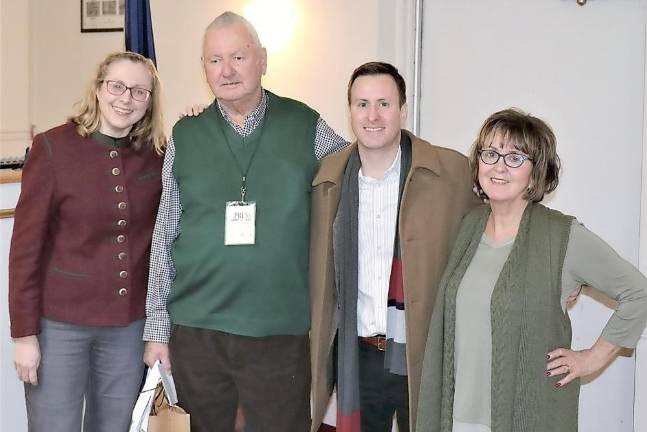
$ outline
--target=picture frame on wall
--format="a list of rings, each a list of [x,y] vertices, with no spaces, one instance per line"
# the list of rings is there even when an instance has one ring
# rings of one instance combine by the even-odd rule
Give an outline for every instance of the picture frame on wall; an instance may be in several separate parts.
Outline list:
[[[80,24],[82,33],[89,32],[110,32],[123,31],[125,18],[125,4],[126,0],[81,0],[80,10],[81,14]]]

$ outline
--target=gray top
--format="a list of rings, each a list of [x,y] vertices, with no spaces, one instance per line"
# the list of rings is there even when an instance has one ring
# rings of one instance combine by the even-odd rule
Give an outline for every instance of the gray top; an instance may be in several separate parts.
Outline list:
[[[514,239],[503,242],[495,242],[487,238],[484,234],[474,256],[459,286],[456,301],[455,367],[454,432],[490,432],[491,364],[491,342],[490,299],[499,274],[509,255]],[[605,242],[574,219],[572,226],[562,274],[561,304],[564,311],[567,296],[585,284],[598,289],[619,302],[619,306],[611,317],[602,333],[604,339],[618,346],[634,348],[642,334],[647,316],[647,278],[620,256]]]

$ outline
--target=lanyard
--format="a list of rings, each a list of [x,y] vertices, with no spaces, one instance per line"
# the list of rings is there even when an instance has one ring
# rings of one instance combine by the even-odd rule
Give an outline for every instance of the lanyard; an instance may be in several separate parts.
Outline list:
[[[245,202],[246,189],[249,170],[254,159],[261,142],[264,130],[262,128],[257,143],[254,148],[244,171],[239,161],[234,152],[224,129],[226,127],[231,127],[231,125],[225,125],[226,121],[219,115],[221,119],[222,132],[225,142],[236,165],[241,175],[241,185],[240,189],[241,195],[241,202]],[[264,119],[255,128],[264,127]],[[245,137],[242,137],[242,145],[245,146]],[[252,135],[255,132],[253,131],[248,137]]]

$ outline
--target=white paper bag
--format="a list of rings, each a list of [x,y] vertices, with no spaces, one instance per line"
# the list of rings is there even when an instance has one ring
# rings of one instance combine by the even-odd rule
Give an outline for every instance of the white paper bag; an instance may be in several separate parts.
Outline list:
[[[173,406],[177,403],[177,396],[173,380],[172,375],[166,373],[160,366],[158,360],[152,367],[148,369],[145,383],[140,393],[137,401],[133,410],[129,432],[148,432],[148,425],[149,417],[155,396],[155,391],[159,383],[162,383],[166,396],[170,405]]]

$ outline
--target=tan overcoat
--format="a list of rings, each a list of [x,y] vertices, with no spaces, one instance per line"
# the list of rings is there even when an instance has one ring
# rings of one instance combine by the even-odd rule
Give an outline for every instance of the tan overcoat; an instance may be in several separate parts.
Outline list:
[[[401,241],[405,306],[410,413],[412,431],[415,424],[422,365],[429,324],[438,284],[463,215],[468,208],[479,203],[472,189],[472,181],[467,158],[456,151],[432,145],[407,132],[412,142],[412,165],[406,179],[400,210],[399,234]],[[332,245],[332,227],[338,206],[345,166],[357,143],[323,159],[318,173],[313,181],[312,200],[310,264],[311,310],[312,314],[311,337],[313,420],[311,431],[316,432],[323,420],[332,390],[332,345],[336,331],[337,300]]]

